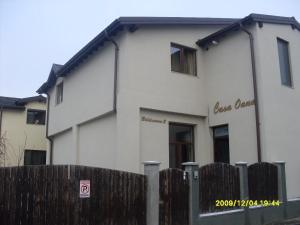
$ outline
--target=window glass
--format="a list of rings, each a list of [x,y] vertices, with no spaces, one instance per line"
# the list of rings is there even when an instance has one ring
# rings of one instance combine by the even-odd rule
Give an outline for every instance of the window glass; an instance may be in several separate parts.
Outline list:
[[[46,151],[34,150],[25,150],[24,157],[24,165],[42,165],[46,164]]]
[[[279,63],[280,67],[281,81],[283,85],[292,86],[292,82],[291,75],[289,57],[289,51],[288,42],[278,38],[277,40],[278,48]]]
[[[63,82],[59,83],[56,87],[56,104],[60,104],[63,100]]]
[[[217,162],[230,163],[229,150],[229,139],[228,126],[226,125],[224,126],[214,127],[213,129],[214,147],[214,161]]]
[[[45,123],[45,119],[46,111],[44,110],[40,110],[28,109],[27,112],[27,123],[30,124],[40,124],[44,125]]]
[[[173,44],[171,44],[171,70],[177,72],[185,73],[187,74],[196,75],[196,50],[189,48]]]
[[[169,127],[169,166],[172,168],[182,168],[182,163],[185,162],[194,161],[194,149],[193,126],[189,125],[174,124],[170,124]]]

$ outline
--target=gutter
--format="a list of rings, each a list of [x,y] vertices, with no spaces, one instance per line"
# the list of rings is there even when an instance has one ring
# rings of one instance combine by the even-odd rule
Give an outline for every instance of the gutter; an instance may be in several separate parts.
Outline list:
[[[259,105],[258,99],[257,82],[256,68],[255,59],[253,37],[252,33],[246,29],[245,28],[242,24],[241,22],[239,25],[240,29],[248,35],[250,43],[251,60],[252,68],[253,85],[254,93],[254,100],[255,112],[256,132],[257,146],[257,150],[258,162],[261,162],[261,139],[260,124]]]
[[[53,142],[52,138],[48,135],[48,131],[49,117],[50,110],[49,109],[50,99],[50,95],[47,93],[46,92],[47,98],[47,115],[46,130],[46,137],[49,141],[49,149],[50,153],[49,151],[50,159],[50,165],[53,165]]]

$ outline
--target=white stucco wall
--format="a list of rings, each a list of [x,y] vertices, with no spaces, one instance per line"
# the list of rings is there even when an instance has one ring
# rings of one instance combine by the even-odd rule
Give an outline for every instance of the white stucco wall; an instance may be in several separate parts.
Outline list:
[[[83,165],[115,169],[115,165],[116,137],[116,116],[117,115],[113,114],[106,117],[98,119],[82,125],[79,128],[78,140],[79,154],[78,164]]]
[[[72,144],[73,143],[72,138],[72,129],[71,131],[70,129],[66,131],[58,134],[53,137],[53,150],[52,154],[53,158],[53,164],[76,164],[76,152],[73,151]]]
[[[300,153],[298,145],[298,141],[300,136],[300,122],[298,119],[300,108],[300,75],[300,31],[292,29],[290,25],[284,25],[264,24],[263,28],[257,28],[257,36],[256,43],[258,66],[258,76],[260,84],[259,91],[262,108],[261,112],[262,118],[262,126],[263,160],[272,161],[286,161],[287,187],[289,197],[300,197],[300,177],[295,175],[300,172],[300,166],[299,162]],[[290,63],[293,83],[293,87],[291,88],[281,84],[279,61],[278,56],[277,37],[285,40],[289,42]]]
[[[140,148],[141,162],[146,161],[157,161],[161,162],[160,168],[164,169],[169,167],[169,124],[174,123],[185,124],[194,126],[194,144],[195,161],[202,165],[212,162],[213,158],[212,152],[210,150],[210,139],[208,129],[206,125],[206,120],[202,117],[190,116],[186,115],[163,112],[156,112],[149,110],[140,110]],[[163,123],[153,122],[146,121],[142,119],[144,117],[151,119],[160,121],[164,121]],[[141,165],[141,172],[143,171],[143,167]]]
[[[242,108],[236,109],[235,104],[238,99],[242,101],[254,100],[250,52],[249,38],[244,32],[237,32],[222,40],[218,45],[210,47],[208,51],[203,51],[203,60],[205,72],[205,86],[209,109],[209,126],[211,127],[226,124],[228,125],[229,133],[230,163],[234,164],[235,162],[244,161],[251,163],[257,162],[257,150],[256,139],[255,114],[254,105]],[[215,106],[218,101],[221,107],[231,106],[232,110],[224,112],[219,112],[215,113]]]
[[[119,83],[117,113],[117,141],[116,165],[118,169],[124,169],[135,172],[141,171],[141,161],[147,158],[142,156],[140,150],[140,108],[154,109],[166,112],[175,112],[187,115],[207,116],[208,110],[204,85],[204,72],[202,62],[201,51],[195,43],[199,39],[204,37],[220,28],[220,26],[213,26],[209,27],[205,26],[160,26],[141,26],[138,30],[133,33],[127,33],[123,43],[120,48]],[[197,77],[171,71],[170,43],[172,42],[191,47],[197,49]]]
[[[114,46],[108,41],[101,49],[88,57],[80,66],[76,68],[63,78],[63,102],[57,105],[55,101],[56,99],[56,94],[55,87],[50,90],[49,95],[50,93],[49,134],[50,136],[56,133],[70,128],[76,124],[79,124],[112,110],[113,106],[114,61]]]

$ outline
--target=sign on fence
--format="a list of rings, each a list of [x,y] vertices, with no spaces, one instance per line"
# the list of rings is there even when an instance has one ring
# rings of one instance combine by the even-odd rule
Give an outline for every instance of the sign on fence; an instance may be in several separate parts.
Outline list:
[[[80,198],[89,198],[90,196],[90,180],[80,180]]]

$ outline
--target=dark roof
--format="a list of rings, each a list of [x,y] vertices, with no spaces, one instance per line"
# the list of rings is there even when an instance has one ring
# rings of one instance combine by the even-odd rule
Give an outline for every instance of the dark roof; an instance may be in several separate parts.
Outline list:
[[[121,17],[115,20],[107,27],[86,45],[68,61],[63,66],[61,65],[53,64],[48,79],[37,91],[38,94],[47,93],[48,90],[55,85],[56,77],[65,76],[78,65],[107,41],[109,40],[106,34],[113,36],[115,35],[126,27],[129,31],[133,31],[140,25],[169,25],[167,26],[177,25],[230,25],[213,34],[218,35],[236,28],[241,22],[246,24],[248,22],[261,22],[283,24],[289,24],[300,30],[300,26],[294,17],[285,17],[273,16],[258,14],[251,14],[243,19],[225,18],[195,18],[173,17]],[[207,45],[206,41],[211,42],[212,34],[196,43],[200,46]]]
[[[40,95],[39,96],[35,96],[26,98],[22,98],[8,97],[0,96],[0,108],[7,109],[12,109],[23,110],[25,109],[24,105],[29,102],[37,101],[40,102],[46,102],[46,98]]]
[[[53,64],[50,71],[47,81],[44,83],[42,85],[37,91],[37,93],[42,94],[42,93],[46,93],[48,89],[52,87],[54,85],[59,71],[63,66],[58,64]]]
[[[246,17],[237,21],[230,25],[212,34],[211,34],[204,38],[197,41],[196,43],[201,47],[206,47],[212,43],[214,41],[218,41],[227,34],[229,33],[240,29],[240,25],[241,23],[244,27],[245,26],[252,24],[256,22],[266,23],[281,24],[289,25],[294,29],[296,29],[300,31],[300,25],[297,20],[293,17],[285,17],[268,15],[258,14],[251,14]]]
[[[63,66],[59,65],[58,71],[55,71],[53,63],[48,79],[37,91],[39,94],[47,92],[55,83],[56,77],[64,76],[85,59],[90,54],[96,50],[103,45],[105,41],[109,41],[106,35],[106,31],[111,37],[115,35],[126,27],[131,31],[135,29],[140,25],[228,25],[238,20],[239,19],[227,18],[194,18],[172,17],[120,17],[114,21],[99,34],[93,39],[69,60]]]

